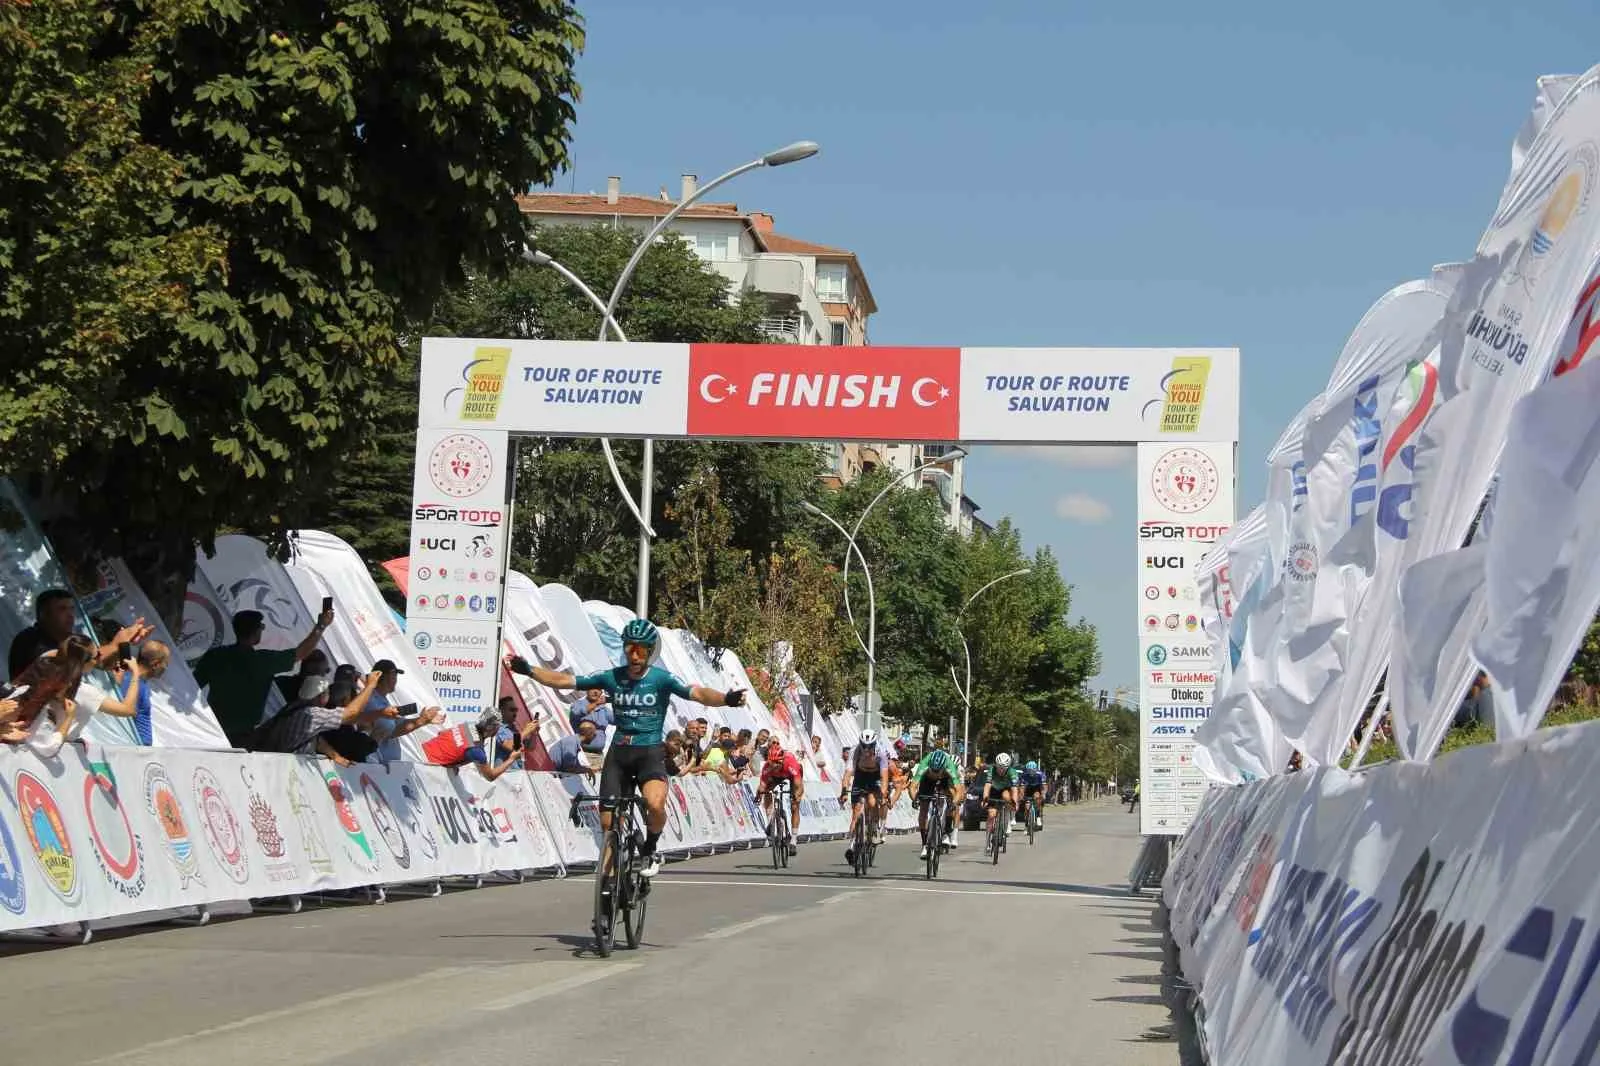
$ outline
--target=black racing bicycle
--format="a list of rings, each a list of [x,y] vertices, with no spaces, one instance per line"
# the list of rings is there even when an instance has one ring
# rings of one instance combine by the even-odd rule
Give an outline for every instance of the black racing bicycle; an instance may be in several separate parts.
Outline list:
[[[997,866],[1001,852],[1006,851],[1007,823],[1012,816],[1012,808],[1010,803],[1003,800],[994,811],[993,823],[989,833],[988,846],[993,864]]]
[[[949,800],[942,790],[924,801],[924,826],[923,841],[927,856],[925,877],[929,880],[935,879],[938,874],[940,859],[944,844],[945,822]]]
[[[609,958],[615,945],[615,923],[621,917],[628,948],[637,949],[643,937],[651,884],[640,872],[644,864],[641,852],[643,840],[638,824],[639,797],[631,790],[621,799],[611,821],[611,826],[603,835],[599,859],[596,866],[593,930],[598,955]],[[600,802],[599,796],[577,795],[572,802],[570,816],[574,826],[581,826],[580,805]]]
[[[788,867],[792,837],[790,805],[788,801],[792,785],[785,779],[768,792],[772,808],[767,827],[767,837],[772,853],[772,862],[775,869]]]

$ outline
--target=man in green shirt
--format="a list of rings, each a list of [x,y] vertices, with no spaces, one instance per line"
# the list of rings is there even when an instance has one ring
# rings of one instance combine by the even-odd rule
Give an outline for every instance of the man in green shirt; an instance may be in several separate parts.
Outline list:
[[[209,649],[196,663],[194,673],[197,682],[209,691],[208,701],[229,741],[235,747],[241,747],[260,721],[274,677],[291,670],[315,651],[334,617],[333,610],[323,612],[309,634],[294,649],[264,650],[259,648],[265,629],[265,618],[259,611],[245,610],[235,614],[232,621],[236,644]]]

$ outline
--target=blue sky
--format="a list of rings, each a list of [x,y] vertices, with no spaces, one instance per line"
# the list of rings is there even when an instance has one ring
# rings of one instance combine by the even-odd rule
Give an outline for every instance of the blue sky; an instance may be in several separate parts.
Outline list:
[[[779,232],[857,251],[879,304],[870,337],[881,344],[1080,346],[1236,346],[1243,352],[1240,514],[1264,492],[1263,457],[1283,425],[1321,385],[1349,329],[1384,290],[1471,253],[1507,174],[1511,140],[1527,113],[1538,74],[1580,72],[1600,60],[1600,11],[1592,3],[1358,2],[1341,5],[887,1],[795,5],[703,0],[688,19],[673,5],[626,0],[584,3],[588,33],[572,173],[558,187],[600,192],[615,173],[629,192],[676,191],[681,172],[707,177],[792,139],[816,139],[823,153],[802,164],[746,176],[725,197],[775,215]],[[1136,598],[1132,452],[1116,465],[1086,466],[1072,453],[984,448],[969,465],[969,491],[991,521],[1010,514],[1032,545],[1052,545],[1074,590],[1074,611],[1100,629],[1105,686],[1136,685]]]

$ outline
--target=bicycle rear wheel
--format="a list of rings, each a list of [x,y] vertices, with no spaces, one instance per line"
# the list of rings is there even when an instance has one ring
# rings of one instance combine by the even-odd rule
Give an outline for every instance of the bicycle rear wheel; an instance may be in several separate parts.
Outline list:
[[[620,837],[614,827],[603,836],[601,852],[596,867],[593,930],[598,955],[609,958],[615,944],[615,918],[621,895],[620,880]],[[612,861],[607,869],[608,855]]]

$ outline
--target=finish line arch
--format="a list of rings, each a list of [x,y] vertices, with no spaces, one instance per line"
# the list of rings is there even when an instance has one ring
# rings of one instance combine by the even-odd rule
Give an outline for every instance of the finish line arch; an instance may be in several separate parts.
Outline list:
[[[1140,681],[1142,828],[1146,834],[1182,834],[1206,785],[1192,763],[1193,731],[1209,714],[1214,683],[1192,568],[1234,521],[1239,405],[1238,349],[826,347],[425,338],[422,345],[407,614],[408,632],[447,709],[457,717],[493,705],[498,684],[510,514],[510,441],[515,435],[808,442],[865,441],[966,444],[1137,445]]]

